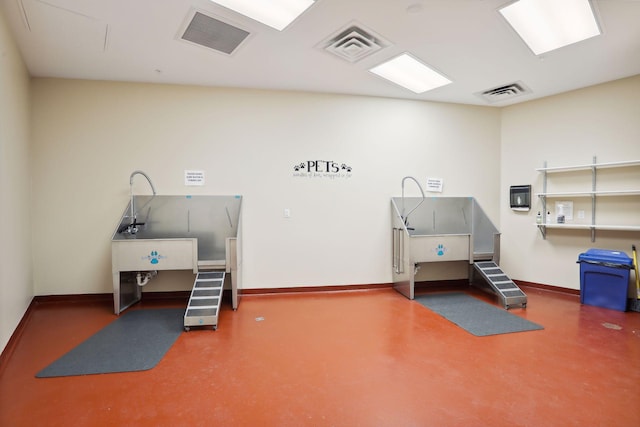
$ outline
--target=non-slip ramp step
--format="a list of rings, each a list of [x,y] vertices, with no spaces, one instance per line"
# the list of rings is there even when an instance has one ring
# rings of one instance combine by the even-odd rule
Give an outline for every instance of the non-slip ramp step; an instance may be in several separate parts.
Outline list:
[[[215,271],[210,271],[206,272],[199,272],[197,274],[184,317],[184,327],[185,331],[189,331],[192,326],[212,326],[215,331],[217,329],[218,317],[221,304],[224,284],[225,272]]]
[[[527,296],[501,269],[494,261],[484,261],[473,264],[475,268],[489,285],[493,291],[500,299],[505,309],[508,309],[514,306],[520,306],[525,308],[527,303]]]

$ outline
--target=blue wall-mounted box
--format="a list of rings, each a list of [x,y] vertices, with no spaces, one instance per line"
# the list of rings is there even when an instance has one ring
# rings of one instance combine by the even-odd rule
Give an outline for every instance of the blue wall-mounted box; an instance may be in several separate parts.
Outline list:
[[[579,255],[578,262],[580,266],[580,303],[626,312],[630,273],[633,263],[632,259],[623,252],[601,249],[589,249],[588,251]]]

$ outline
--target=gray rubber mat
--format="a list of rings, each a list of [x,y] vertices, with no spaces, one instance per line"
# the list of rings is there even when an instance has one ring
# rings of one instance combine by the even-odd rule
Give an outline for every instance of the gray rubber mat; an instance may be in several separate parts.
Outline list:
[[[36,374],[38,378],[111,373],[148,370],[157,365],[179,336],[183,329],[184,309],[139,309],[127,311],[111,323]]]
[[[474,335],[479,336],[484,336],[545,329],[542,326],[510,313],[505,310],[489,304],[464,293],[442,293],[416,296],[415,301],[432,310]]]

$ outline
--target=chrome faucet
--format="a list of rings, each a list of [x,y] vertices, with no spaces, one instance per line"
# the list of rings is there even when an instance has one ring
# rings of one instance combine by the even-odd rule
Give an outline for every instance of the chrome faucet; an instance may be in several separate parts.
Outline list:
[[[407,176],[402,179],[402,212],[401,216],[407,229],[412,229],[408,227],[408,218],[410,214],[414,211],[423,203],[426,198],[422,187],[417,179],[411,176]],[[420,191],[422,196],[422,200],[410,211],[405,216],[404,199],[404,186],[407,179],[413,180],[417,185]]]
[[[136,213],[134,197],[133,190],[133,180],[134,176],[139,174],[145,177],[151,188],[154,196],[156,195],[156,191],[154,186],[149,177],[146,173],[140,170],[135,170],[130,176],[130,217],[131,223],[126,227],[126,231],[131,234],[135,234],[138,230],[138,225],[144,225],[144,223],[138,223],[136,220],[137,213]]]

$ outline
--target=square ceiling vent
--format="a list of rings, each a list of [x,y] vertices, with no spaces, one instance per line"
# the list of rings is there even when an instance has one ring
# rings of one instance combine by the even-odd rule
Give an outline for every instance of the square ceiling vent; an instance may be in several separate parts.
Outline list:
[[[390,43],[372,31],[363,27],[359,23],[352,22],[342,29],[337,31],[331,36],[320,43],[317,47],[326,51],[342,59],[352,63],[357,62],[372,54],[381,50],[390,45]]]
[[[181,40],[196,44],[225,54],[230,55],[245,41],[250,34],[248,31],[232,25],[198,11],[192,11],[188,16],[183,31],[181,31],[179,36]]]
[[[504,85],[483,91],[474,94],[491,103],[494,103],[511,99],[523,95],[532,93],[532,91],[520,81]]]

